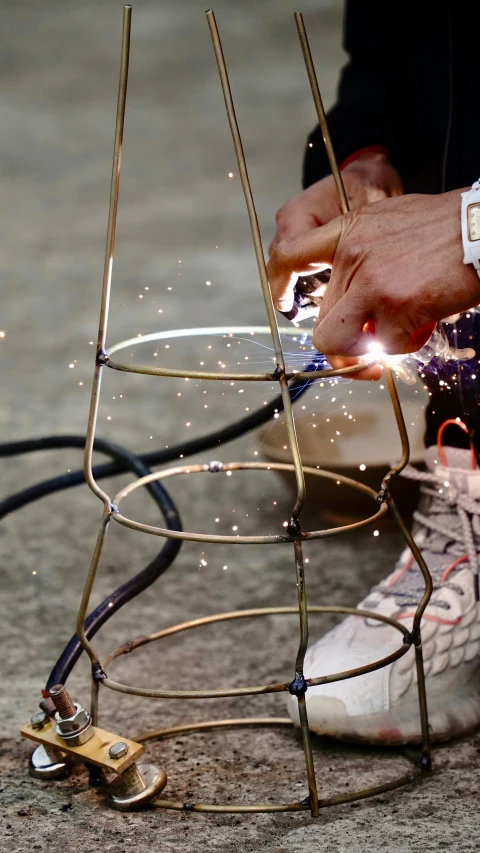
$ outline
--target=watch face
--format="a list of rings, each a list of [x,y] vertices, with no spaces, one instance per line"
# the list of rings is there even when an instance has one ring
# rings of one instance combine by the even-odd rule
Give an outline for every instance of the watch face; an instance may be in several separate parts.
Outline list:
[[[480,240],[480,203],[469,204],[467,211],[468,237],[471,242]]]

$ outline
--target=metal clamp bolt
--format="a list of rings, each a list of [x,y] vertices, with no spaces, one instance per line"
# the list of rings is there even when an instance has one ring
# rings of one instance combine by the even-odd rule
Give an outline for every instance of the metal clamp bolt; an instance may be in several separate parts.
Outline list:
[[[64,685],[56,685],[49,690],[49,694],[57,709],[55,716],[56,726],[56,733],[60,737],[70,746],[74,747],[82,745],[92,738],[95,732],[90,715],[79,703],[73,702]]]
[[[123,742],[118,742],[111,745],[109,749],[109,757],[112,759],[119,759],[127,755],[128,751],[128,745]]]
[[[46,724],[50,719],[47,713],[43,711],[39,711],[32,716],[30,722],[33,729],[37,730],[41,730]]]

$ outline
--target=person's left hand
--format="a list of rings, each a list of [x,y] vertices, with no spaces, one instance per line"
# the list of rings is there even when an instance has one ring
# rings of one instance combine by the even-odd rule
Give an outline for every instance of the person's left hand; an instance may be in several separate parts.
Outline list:
[[[437,321],[477,305],[480,301],[480,281],[472,264],[464,265],[460,221],[460,189],[441,195],[407,195],[370,204],[296,238],[280,242],[271,256],[267,269],[274,305],[278,310],[287,311],[292,307],[294,286],[299,275],[312,275],[326,264],[332,264],[332,272],[314,332],[313,343],[324,354],[339,367],[352,363],[352,356],[366,355],[373,340],[386,354],[406,354],[420,349],[429,338]],[[370,372],[364,378],[375,378]]]

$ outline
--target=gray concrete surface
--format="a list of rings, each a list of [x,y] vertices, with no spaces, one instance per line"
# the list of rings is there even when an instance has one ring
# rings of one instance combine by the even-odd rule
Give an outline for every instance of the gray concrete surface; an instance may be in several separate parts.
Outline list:
[[[0,263],[3,289],[0,349],[3,371],[1,421],[2,439],[85,431],[103,258],[121,19],[121,2],[3,0],[0,42]],[[435,750],[435,773],[424,784],[328,811],[314,824],[307,815],[207,816],[151,811],[127,816],[110,811],[79,769],[65,782],[41,784],[27,777],[28,744],[20,739],[17,728],[33,712],[52,662],[73,630],[79,597],[96,535],[101,506],[85,486],[44,500],[3,521],[0,530],[2,589],[1,802],[0,851],[202,851],[422,851],[478,849],[479,741],[473,736]],[[109,340],[160,329],[264,321],[245,212],[202,5],[192,0],[138,0],[134,5],[133,46]],[[285,0],[218,0],[216,6],[265,240],[271,237],[274,210],[299,187],[301,147],[314,117],[289,5]],[[128,639],[190,617],[241,607],[294,603],[296,593],[290,548],[217,548],[186,543],[172,572],[111,621],[97,641],[103,653]],[[213,801],[293,800],[306,793],[299,739],[293,731],[251,731],[177,738],[148,746],[148,754],[168,769],[170,797]],[[111,667],[113,673],[140,684],[245,684],[290,677],[297,638],[295,619],[217,627],[152,646]],[[98,432],[141,451],[229,421],[263,401],[265,389],[246,390],[240,405],[236,387],[210,387],[206,411],[202,387],[141,377],[106,376]],[[275,528],[288,513],[292,495],[274,475],[236,475],[215,492],[208,477],[171,484],[187,528],[198,530],[232,526],[233,510],[243,532]],[[370,531],[307,547],[310,601],[352,604],[389,569],[400,547],[398,535],[385,527],[374,541]],[[102,695],[102,724],[126,735],[184,720],[263,713],[283,714],[282,698],[170,703]],[[324,795],[390,778],[404,769],[405,759],[397,752],[348,747],[316,739],[314,756]],[[303,0],[326,103],[331,102],[343,56],[340,46],[341,3]],[[159,541],[115,528],[110,534],[93,600],[97,601],[142,566],[155,552]],[[80,453],[65,450],[2,461],[2,493],[8,494],[42,478],[79,466]],[[169,363],[215,359],[206,342],[193,339],[171,346]],[[256,442],[252,436],[221,450],[222,459],[254,458]],[[82,661],[71,680],[72,692],[86,700],[89,672]],[[312,394],[308,404],[313,416],[324,423],[331,397]],[[145,497],[138,496],[131,512],[157,521]],[[257,360],[260,348],[247,345],[235,356]],[[317,504],[307,510],[307,523],[319,523]],[[332,623],[327,618],[311,626],[316,633]],[[216,342],[221,359],[228,357],[225,342]],[[348,402],[349,385],[338,392]],[[119,481],[105,484],[115,494]]]

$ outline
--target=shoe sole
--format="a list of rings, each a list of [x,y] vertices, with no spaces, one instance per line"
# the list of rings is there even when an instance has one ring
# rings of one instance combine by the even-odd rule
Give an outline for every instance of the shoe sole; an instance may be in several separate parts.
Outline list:
[[[313,694],[307,701],[307,709],[310,730],[316,734],[335,738],[344,741],[390,746],[418,743],[422,739],[417,695],[412,695],[409,700],[398,705],[389,712],[363,716],[348,716],[344,704],[339,699]],[[429,695],[428,700],[429,726],[431,741],[444,741],[467,734],[480,725],[480,684],[475,678],[473,683],[468,684],[456,693],[449,705],[444,703],[444,695]],[[288,697],[288,710],[296,726],[299,726],[297,700],[293,697]]]

